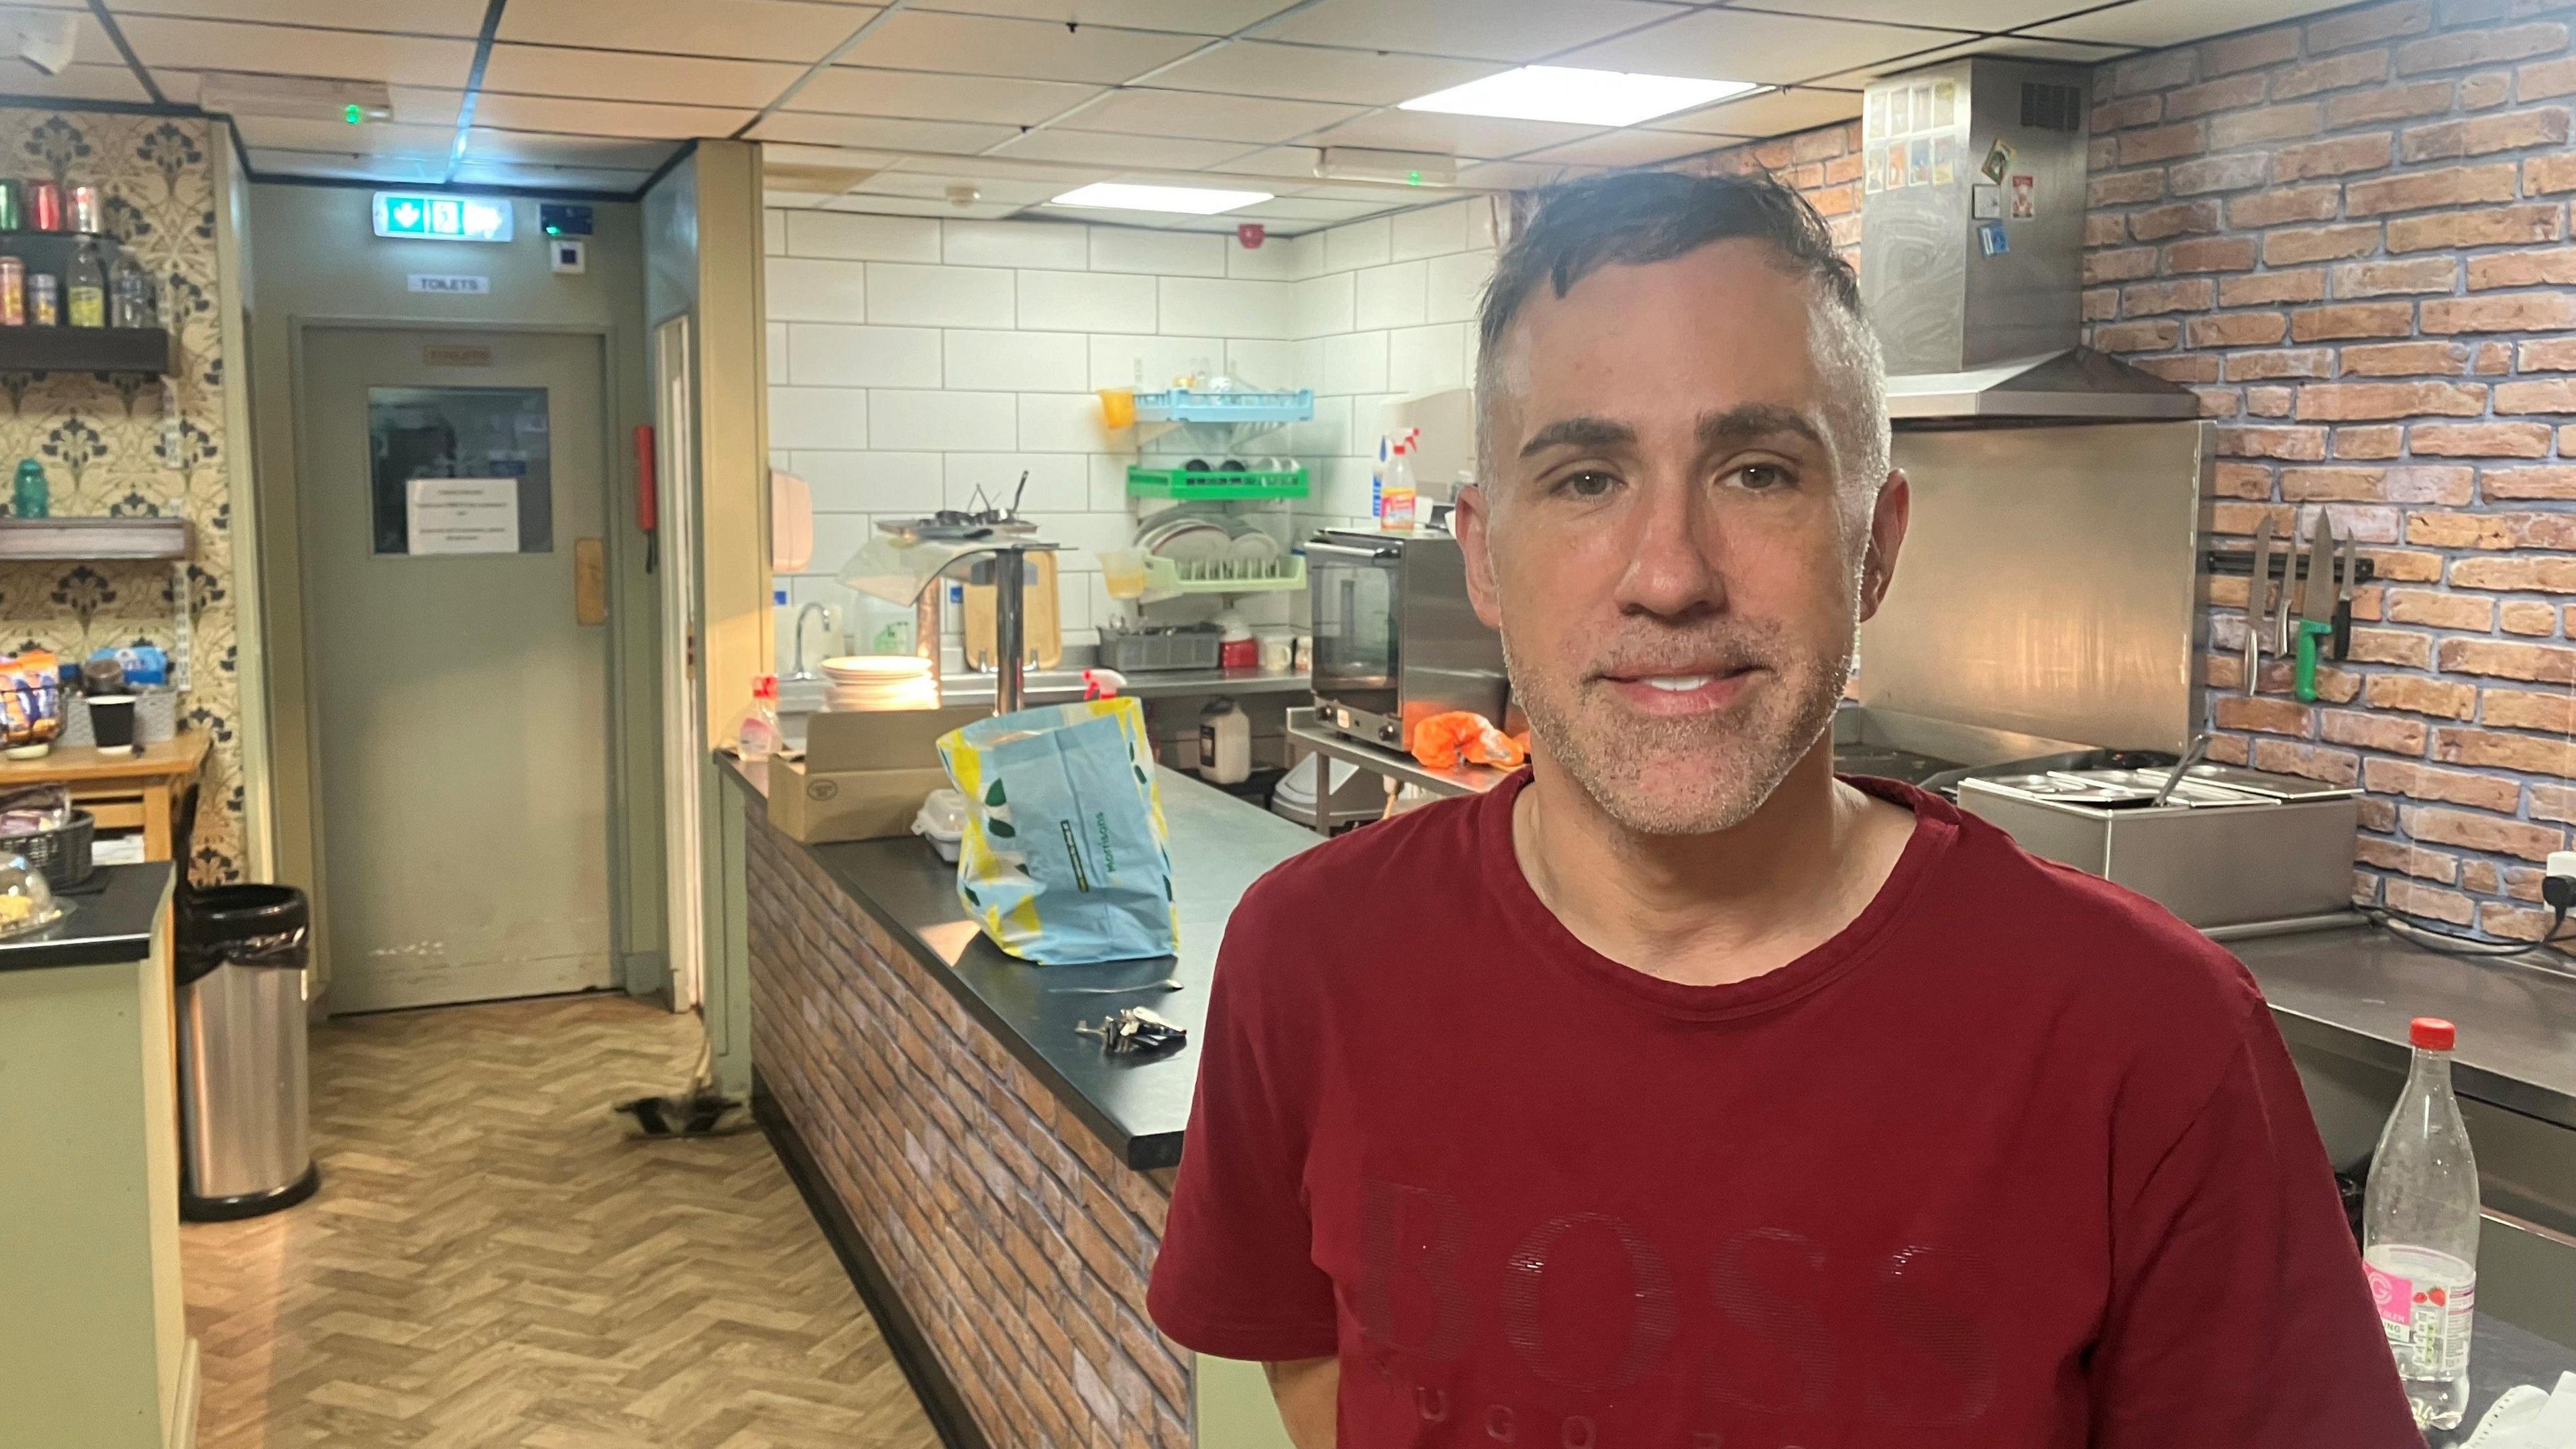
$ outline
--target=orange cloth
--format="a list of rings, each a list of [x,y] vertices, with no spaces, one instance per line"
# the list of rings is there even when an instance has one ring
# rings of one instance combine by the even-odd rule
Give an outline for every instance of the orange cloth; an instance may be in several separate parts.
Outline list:
[[[1454,711],[1425,717],[1413,726],[1409,753],[1428,769],[1449,769],[1463,762],[1507,769],[1517,768],[1526,758],[1526,742],[1505,734],[1482,715],[1464,711]]]

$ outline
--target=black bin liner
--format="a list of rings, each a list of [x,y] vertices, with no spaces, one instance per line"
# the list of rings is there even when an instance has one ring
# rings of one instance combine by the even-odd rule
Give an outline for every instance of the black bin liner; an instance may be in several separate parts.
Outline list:
[[[304,893],[293,887],[269,884],[236,884],[189,890],[177,907],[175,975],[181,986],[199,979],[226,964],[298,970],[309,966],[309,903]]]

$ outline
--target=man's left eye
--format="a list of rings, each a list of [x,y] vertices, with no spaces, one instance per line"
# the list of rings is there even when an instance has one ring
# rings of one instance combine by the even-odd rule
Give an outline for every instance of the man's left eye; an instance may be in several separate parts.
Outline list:
[[[1765,491],[1786,486],[1793,481],[1786,469],[1774,464],[1757,463],[1746,465],[1736,470],[1735,477],[1740,486],[1752,491]]]

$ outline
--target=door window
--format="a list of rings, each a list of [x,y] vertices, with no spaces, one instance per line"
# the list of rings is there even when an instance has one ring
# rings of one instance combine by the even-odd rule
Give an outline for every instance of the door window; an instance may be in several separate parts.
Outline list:
[[[440,388],[369,388],[373,552],[378,556],[551,552],[553,507],[547,393],[543,388]]]

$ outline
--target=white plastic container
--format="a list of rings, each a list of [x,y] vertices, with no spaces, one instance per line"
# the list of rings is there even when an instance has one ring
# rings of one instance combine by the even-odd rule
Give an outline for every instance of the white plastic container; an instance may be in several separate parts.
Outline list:
[[[1198,773],[1213,784],[1239,784],[1251,774],[1249,718],[1232,699],[1223,697],[1211,700],[1201,711]]]
[[[2420,1428],[2449,1431],[2462,1421],[2471,1396],[2468,1369],[2474,1311],[2480,1211],[2478,1171],[2450,1079],[2456,1030],[2448,1021],[2420,1017],[2411,1024],[2412,1062],[2408,1079],[2372,1159],[2364,1211],[2364,1259],[2372,1293]]]
[[[912,823],[912,831],[929,843],[942,859],[953,863],[958,859],[966,813],[965,801],[961,793],[951,788],[930,792]]]

